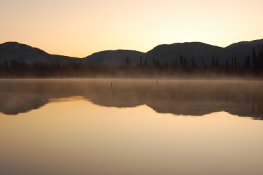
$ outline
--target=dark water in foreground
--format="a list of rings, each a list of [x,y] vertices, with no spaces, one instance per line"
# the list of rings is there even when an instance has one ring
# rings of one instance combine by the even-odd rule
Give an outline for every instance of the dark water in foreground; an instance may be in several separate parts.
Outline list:
[[[44,175],[48,174],[55,175],[87,174],[102,175],[131,175],[148,175],[156,174],[171,175],[175,174],[186,175],[206,174],[221,175],[245,175],[249,174],[258,175],[263,174],[263,134],[263,83],[255,81],[248,81],[230,80],[226,81],[200,80],[185,81],[181,80],[129,80],[0,80],[0,174],[7,175]]]

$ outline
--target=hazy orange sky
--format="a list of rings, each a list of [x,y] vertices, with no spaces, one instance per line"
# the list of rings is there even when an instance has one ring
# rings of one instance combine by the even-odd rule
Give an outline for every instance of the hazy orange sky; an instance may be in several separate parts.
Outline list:
[[[38,47],[50,53],[63,55],[83,57],[97,51],[113,49],[129,49],[143,51],[147,51],[160,44],[190,41],[199,41],[220,46],[226,46],[234,42],[245,40],[251,40],[263,38],[263,0],[0,0],[0,42],[16,41]]]

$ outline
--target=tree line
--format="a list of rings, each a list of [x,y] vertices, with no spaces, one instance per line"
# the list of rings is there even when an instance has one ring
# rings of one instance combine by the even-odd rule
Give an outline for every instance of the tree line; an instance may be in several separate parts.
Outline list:
[[[244,56],[245,58],[244,64],[240,64],[237,60],[241,58],[234,57],[230,59],[225,59],[225,63],[219,58],[212,58],[212,62],[208,65],[203,59],[201,64],[197,65],[195,58],[188,59],[182,55],[179,56],[179,59],[175,59],[169,62],[166,60],[161,61],[152,57],[152,60],[143,59],[143,57],[140,57],[137,65],[132,65],[130,58],[126,58],[126,62],[125,66],[119,67],[111,67],[91,66],[83,62],[79,61],[71,61],[67,63],[62,63],[58,61],[51,64],[44,64],[38,61],[30,64],[25,62],[25,60],[9,59],[3,60],[0,64],[0,76],[4,77],[7,76],[27,76],[38,77],[61,76],[97,76],[101,75],[108,76],[116,76],[121,75],[126,76],[135,75],[133,76],[147,75],[151,76],[156,74],[173,75],[179,73],[190,73],[188,74],[199,72],[205,73],[206,72],[213,72],[215,73],[222,72],[226,74],[232,73],[236,73],[240,74],[245,73],[259,75],[263,74],[263,43],[261,46],[252,49],[250,56]]]

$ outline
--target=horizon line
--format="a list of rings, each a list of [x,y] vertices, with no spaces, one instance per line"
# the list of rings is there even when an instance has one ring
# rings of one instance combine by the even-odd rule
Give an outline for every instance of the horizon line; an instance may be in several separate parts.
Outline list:
[[[1,45],[9,43],[14,43],[22,45],[25,45],[31,47],[35,49],[37,49],[41,50],[50,55],[59,56],[63,56],[73,58],[83,59],[97,53],[109,51],[131,51],[142,52],[140,53],[144,54],[150,51],[159,46],[168,45],[180,44],[195,43],[205,44],[208,45],[221,48],[223,49],[235,44],[250,42],[253,42],[263,40],[263,38],[259,38],[261,39],[248,40],[244,41],[234,42],[233,43],[228,45],[224,47],[213,44],[211,44],[199,41],[194,41],[178,42],[167,44],[169,43],[164,44],[160,44],[145,52],[136,50],[128,49],[111,49],[101,50],[90,54],[84,57],[69,56],[60,54],[56,54],[50,53],[46,51],[41,48],[37,47],[24,43],[17,41],[9,41],[1,43],[0,44]]]

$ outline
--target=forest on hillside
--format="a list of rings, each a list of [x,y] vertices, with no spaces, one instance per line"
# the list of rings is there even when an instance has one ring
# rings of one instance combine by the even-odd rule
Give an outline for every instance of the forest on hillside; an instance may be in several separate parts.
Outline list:
[[[70,61],[66,63],[60,62],[58,61],[52,64],[41,64],[38,60],[30,64],[26,63],[23,59],[19,60],[10,58],[0,62],[0,75],[2,78],[9,77],[77,77],[97,77],[101,76],[106,77],[162,77],[199,76],[205,76],[205,77],[222,75],[223,76],[252,76],[261,78],[263,74],[263,45],[252,49],[250,56],[246,56],[244,64],[240,64],[237,57],[226,59],[224,63],[218,58],[212,58],[212,64],[208,65],[203,61],[202,65],[197,65],[194,57],[192,58],[187,58],[183,55],[180,55],[179,59],[174,59],[170,62],[166,61],[161,62],[153,57],[151,60],[147,60],[140,56],[138,65],[131,65],[131,58],[125,58],[126,66],[98,66],[90,65],[82,61]]]

